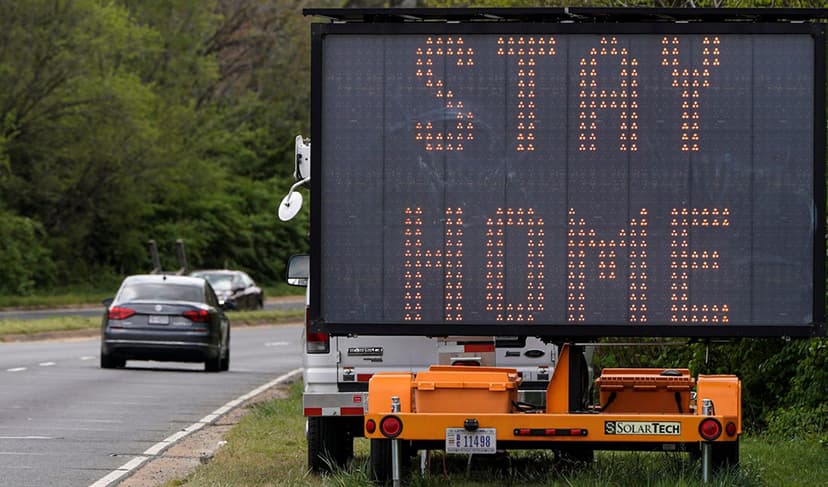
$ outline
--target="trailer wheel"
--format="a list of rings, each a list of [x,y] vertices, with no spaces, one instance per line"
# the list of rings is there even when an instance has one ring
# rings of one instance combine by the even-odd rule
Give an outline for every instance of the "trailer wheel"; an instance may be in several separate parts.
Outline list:
[[[731,442],[715,442],[711,444],[712,448],[712,465],[714,472],[723,471],[729,469],[738,469],[739,463],[739,440]]]
[[[353,457],[353,447],[354,425],[362,426],[360,415],[357,419],[346,417],[307,417],[307,436],[308,466],[311,471],[317,473],[330,472],[338,468],[344,468],[349,460]]]

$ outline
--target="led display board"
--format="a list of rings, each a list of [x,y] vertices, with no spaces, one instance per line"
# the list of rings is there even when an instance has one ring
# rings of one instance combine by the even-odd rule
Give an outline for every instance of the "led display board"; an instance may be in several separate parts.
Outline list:
[[[314,168],[312,211],[312,326],[333,333],[438,335],[645,336],[801,336],[819,332],[824,321],[824,35],[821,24],[725,23],[409,23],[314,24],[313,28],[312,125]]]

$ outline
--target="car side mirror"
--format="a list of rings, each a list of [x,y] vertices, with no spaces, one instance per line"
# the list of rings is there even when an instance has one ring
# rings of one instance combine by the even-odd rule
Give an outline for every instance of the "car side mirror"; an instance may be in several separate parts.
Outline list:
[[[235,301],[227,300],[222,304],[221,308],[226,311],[233,311],[237,309],[237,307]]]
[[[288,263],[287,280],[287,284],[294,286],[307,286],[309,277],[309,255],[304,254],[292,255]]]
[[[109,297],[102,300],[102,305],[107,308],[111,305],[114,300],[114,298],[113,297]]]

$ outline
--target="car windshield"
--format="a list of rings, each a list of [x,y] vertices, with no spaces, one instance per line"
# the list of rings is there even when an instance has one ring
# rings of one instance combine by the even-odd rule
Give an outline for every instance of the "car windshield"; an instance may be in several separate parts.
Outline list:
[[[118,301],[122,302],[136,300],[179,301],[204,302],[204,293],[201,287],[189,285],[183,285],[164,283],[133,283],[124,287],[119,294]]]
[[[203,278],[207,280],[212,286],[216,290],[232,290],[232,282],[233,276],[228,274],[194,274],[195,276]]]

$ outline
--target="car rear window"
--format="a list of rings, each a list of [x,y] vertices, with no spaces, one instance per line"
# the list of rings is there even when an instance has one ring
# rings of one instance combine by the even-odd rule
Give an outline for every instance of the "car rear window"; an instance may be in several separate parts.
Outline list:
[[[192,302],[204,302],[204,290],[199,286],[183,285],[164,283],[133,283],[125,286],[118,295],[118,302],[137,300],[189,301]]]
[[[233,275],[229,274],[221,274],[199,273],[194,273],[193,276],[198,277],[205,279],[210,282],[214,289],[219,290],[228,290],[232,289],[232,285]]]

